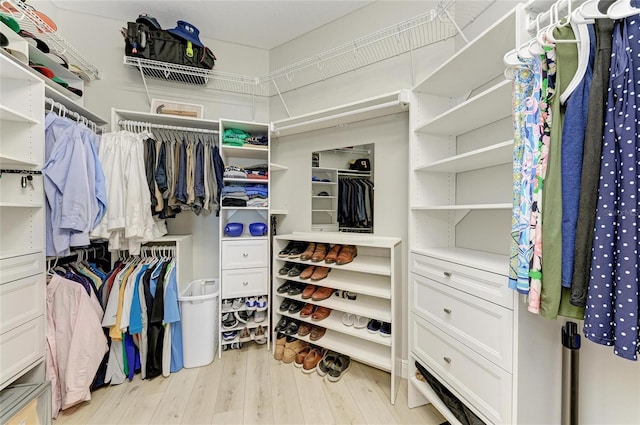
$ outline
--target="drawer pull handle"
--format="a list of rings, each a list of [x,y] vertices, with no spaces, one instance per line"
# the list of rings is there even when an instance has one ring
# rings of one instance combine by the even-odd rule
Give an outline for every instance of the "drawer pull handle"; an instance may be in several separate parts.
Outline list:
[[[245,286],[246,286],[250,283],[248,281],[244,281],[241,283]]]
[[[446,314],[451,314],[452,312],[452,310],[448,308],[445,308],[443,309]]]
[[[247,258],[249,254],[248,253],[244,253],[242,254],[244,258]]]
[[[452,360],[452,359],[448,357],[445,357],[443,358],[446,363],[451,364]]]
[[[446,272],[446,271],[443,273],[445,277],[451,277],[452,275],[452,273],[450,272]]]

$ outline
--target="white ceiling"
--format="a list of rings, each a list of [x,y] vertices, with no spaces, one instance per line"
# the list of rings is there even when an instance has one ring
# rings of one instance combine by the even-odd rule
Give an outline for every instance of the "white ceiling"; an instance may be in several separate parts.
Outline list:
[[[196,26],[200,31],[201,38],[221,40],[264,49],[271,49],[289,41],[374,2],[370,0],[352,0],[346,1],[324,0],[264,1],[248,0],[211,0],[207,1],[177,0],[143,0],[125,1],[103,0],[51,0],[59,8],[87,14],[112,18],[125,22],[134,20],[140,13],[146,13],[156,18],[164,29],[175,28],[177,20],[184,20]]]

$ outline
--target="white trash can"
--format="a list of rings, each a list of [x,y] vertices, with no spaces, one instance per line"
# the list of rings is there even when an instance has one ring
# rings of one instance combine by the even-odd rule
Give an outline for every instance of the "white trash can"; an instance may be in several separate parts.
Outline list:
[[[183,339],[183,359],[185,368],[191,368],[205,366],[213,361],[218,343],[218,320],[217,316],[219,287],[218,279],[202,279],[191,281],[178,297],[181,315]]]

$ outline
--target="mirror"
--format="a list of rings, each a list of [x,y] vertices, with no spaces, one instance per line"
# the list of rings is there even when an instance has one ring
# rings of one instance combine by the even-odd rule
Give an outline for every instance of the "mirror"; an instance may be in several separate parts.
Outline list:
[[[374,160],[374,144],[361,145],[327,150],[312,153],[312,231],[334,231],[362,233],[373,233],[374,220],[373,216],[374,208],[374,172],[373,168]]]

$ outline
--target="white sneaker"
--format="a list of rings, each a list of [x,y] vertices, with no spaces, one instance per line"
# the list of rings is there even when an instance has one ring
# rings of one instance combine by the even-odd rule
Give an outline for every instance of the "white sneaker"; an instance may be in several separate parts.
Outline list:
[[[355,315],[354,319],[353,324],[354,327],[359,329],[364,328],[366,328],[369,322],[369,319],[363,316]]]
[[[342,317],[342,323],[346,326],[353,326],[355,321],[356,315],[349,313],[344,313]]]
[[[258,311],[265,311],[267,308],[267,298],[263,296],[261,296],[257,298],[256,303],[256,307]]]
[[[266,310],[259,310],[255,312],[254,316],[254,320],[257,324],[258,323],[264,322],[267,316],[267,314]]]
[[[246,299],[245,306],[248,311],[249,310],[256,310],[257,306],[256,298],[254,297],[250,297]]]
[[[226,312],[232,309],[232,300],[227,299],[222,301],[222,311],[225,312]]]
[[[243,298],[237,298],[233,300],[232,307],[235,310],[239,309],[244,306],[245,302],[245,299]]]

